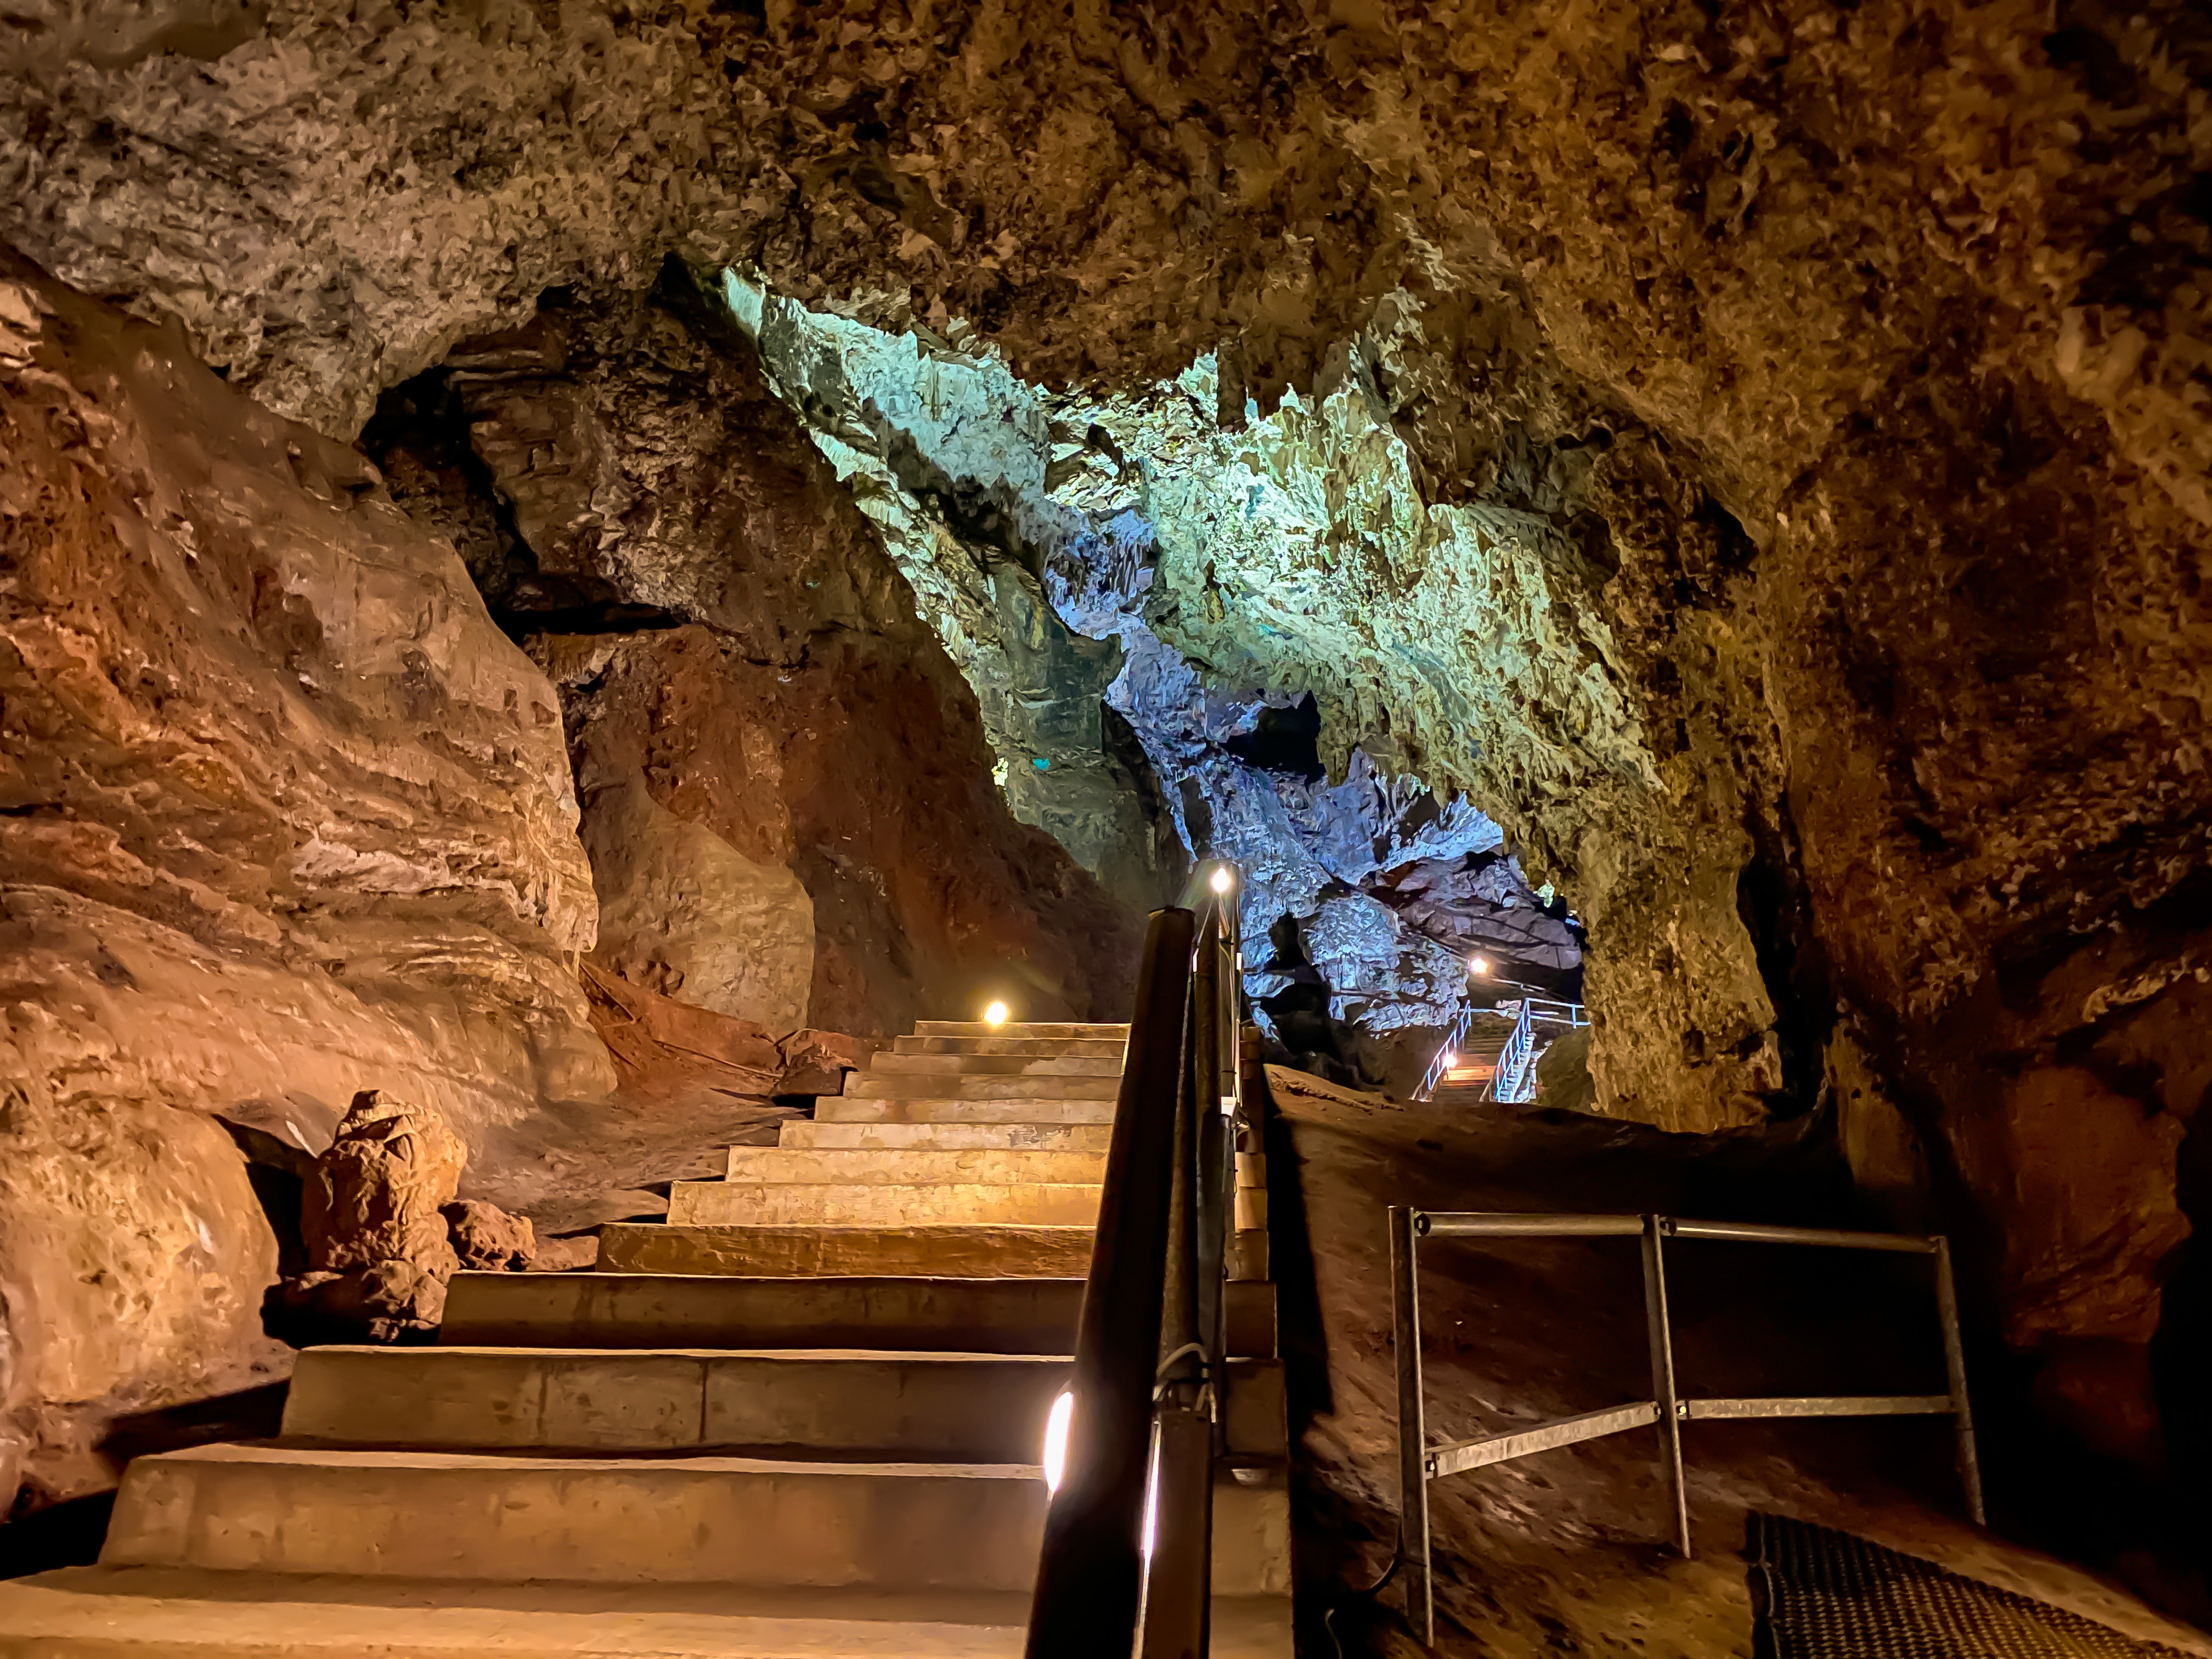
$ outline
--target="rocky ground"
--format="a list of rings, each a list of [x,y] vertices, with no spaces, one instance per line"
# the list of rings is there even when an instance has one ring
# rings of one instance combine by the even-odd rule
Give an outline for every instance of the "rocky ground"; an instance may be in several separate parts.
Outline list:
[[[2212,1640],[2143,1603],[2146,1589],[2203,1619],[2202,1589],[2167,1577],[2150,1560],[2103,1561],[2108,1577],[2066,1565],[2036,1545],[2093,1560],[2112,1493],[2073,1486],[2010,1397],[2017,1379],[1994,1345],[1978,1340],[1972,1358],[1995,1530],[1984,1534],[1966,1522],[1942,1424],[1899,1421],[1693,1425],[1685,1432],[1696,1559],[1674,1556],[1651,1433],[1639,1431],[1448,1479],[1433,1487],[1440,1651],[1499,1659],[1562,1654],[1698,1659],[1752,1654],[1752,1607],[1741,1553],[1747,1512],[1760,1509],[1840,1527],[2194,1654],[2212,1654]],[[1309,1651],[1332,1654],[1319,1620],[1332,1606],[1345,1655],[1414,1653],[1395,1621],[1396,1584],[1372,1601],[1355,1595],[1391,1559],[1396,1516],[1395,1403],[1384,1212],[1394,1202],[1433,1208],[1630,1212],[1850,1225],[1858,1219],[1831,1158],[1795,1135],[1714,1144],[1551,1112],[1417,1106],[1269,1068],[1279,1124],[1272,1218],[1296,1424],[1303,1419],[1297,1521]],[[1499,1431],[1650,1396],[1640,1271],[1634,1241],[1525,1241],[1425,1245],[1423,1285],[1431,1439],[1439,1441]],[[1924,1273],[1825,1252],[1685,1242],[1671,1251],[1670,1283],[1685,1393],[1942,1392],[1942,1367]]]

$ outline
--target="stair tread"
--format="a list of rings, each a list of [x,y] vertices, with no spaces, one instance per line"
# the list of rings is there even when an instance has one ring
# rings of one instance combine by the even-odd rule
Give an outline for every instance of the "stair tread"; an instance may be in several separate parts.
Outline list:
[[[674,1182],[671,1191],[668,1225],[784,1224],[826,1228],[899,1225],[927,1231],[999,1221],[1012,1224],[1089,1225],[1097,1215],[1103,1188],[1097,1182],[994,1183],[974,1181],[924,1182],[818,1181],[781,1182],[748,1179]]]
[[[1085,1281],[1073,1273],[980,1276],[867,1273],[803,1276],[609,1272],[568,1274],[460,1273],[452,1282],[440,1346],[570,1348],[588,1352],[737,1347],[765,1352],[782,1342],[795,1346],[837,1346],[892,1338],[900,1352],[936,1348],[972,1352],[1050,1352],[1066,1349],[1073,1341]],[[1228,1297],[1232,1353],[1273,1352],[1273,1286],[1255,1282],[1231,1284]],[[812,1340],[834,1332],[839,1341]]]
[[[141,1462],[170,1463],[212,1463],[313,1468],[416,1469],[495,1474],[539,1469],[578,1473],[603,1469],[629,1474],[647,1473],[830,1476],[858,1479],[1042,1480],[1042,1469],[1034,1463],[986,1463],[744,1455],[714,1452],[644,1458],[631,1455],[550,1455],[538,1451],[492,1451],[286,1445],[272,1440],[219,1443],[148,1455]]]
[[[389,1659],[390,1655],[497,1654],[507,1659],[626,1659],[642,1653],[679,1659],[1005,1659],[1021,1654],[1030,1598],[1018,1592],[750,1588],[724,1584],[629,1584],[532,1580],[526,1586],[485,1581],[361,1577],[178,1568],[71,1568],[0,1584],[0,1633],[43,1642],[42,1654],[91,1659],[127,1642],[150,1654],[256,1659]],[[1215,1596],[1212,1650],[1218,1659],[1289,1659],[1291,1624],[1288,1596]]]
[[[904,1185],[1032,1183],[1097,1185],[1102,1181],[1107,1156],[1105,1150],[1050,1147],[860,1147],[780,1146],[775,1147],[732,1146],[726,1156],[726,1179],[731,1182],[765,1182],[781,1184],[842,1184],[865,1182]]]
[[[917,1123],[846,1123],[817,1119],[787,1121],[780,1127],[778,1149],[793,1151],[866,1150],[875,1151],[1027,1151],[1092,1152],[1102,1156],[1109,1150],[1111,1124]]]
[[[459,1276],[436,1347],[329,1347],[302,1356],[283,1436],[146,1455],[127,1471],[102,1565],[0,1583],[0,1650],[61,1659],[436,1659],[482,1653],[506,1659],[1012,1659],[1021,1651],[1047,1493],[1036,1457],[1042,1419],[1068,1373],[1129,1027],[1105,1023],[923,1021],[769,1147],[731,1149],[728,1181],[675,1182],[668,1225],[611,1224],[601,1236],[601,1274]],[[1290,1508],[1272,1285],[1231,1296],[1238,1359],[1231,1380],[1212,1568],[1216,1659],[1290,1659]]]

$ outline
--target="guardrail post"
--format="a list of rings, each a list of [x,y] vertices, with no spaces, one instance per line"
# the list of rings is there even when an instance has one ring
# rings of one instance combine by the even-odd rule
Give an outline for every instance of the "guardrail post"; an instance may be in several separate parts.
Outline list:
[[[1394,1206],[1389,1212],[1394,1346],[1397,1375],[1400,1479],[1400,1569],[1407,1585],[1407,1616],[1414,1637],[1425,1649],[1434,1644],[1434,1625],[1427,1480],[1425,1419],[1421,1358],[1417,1261],[1419,1211]]]
[[[1658,1410],[1657,1429],[1678,1547],[1686,1559],[1692,1553],[1687,1513],[1686,1481],[1680,1437],[1681,1413],[1677,1392],[1666,1286],[1661,1216],[1647,1214],[1644,1218],[1643,1254],[1653,1394]]]
[[[1955,1460],[1971,1517],[1977,1525],[1986,1525],[1984,1503],[1967,1387],[1953,1266],[1948,1237],[1935,1237],[1936,1290],[1954,1435]]]

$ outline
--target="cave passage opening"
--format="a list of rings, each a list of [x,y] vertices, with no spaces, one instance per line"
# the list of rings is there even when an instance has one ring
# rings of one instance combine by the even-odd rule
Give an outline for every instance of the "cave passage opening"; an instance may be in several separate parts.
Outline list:
[[[1046,389],[1022,380],[961,324],[873,317],[866,306],[809,307],[732,268],[720,284],[731,315],[757,347],[765,375],[872,521],[981,706],[998,784],[1018,818],[1046,830],[1122,898],[1146,908],[1170,898],[1193,860],[1227,857],[1243,866],[1247,989],[1266,1029],[1307,1067],[1347,1082],[1410,1083],[1466,1018],[1532,994],[1580,1004],[1584,936],[1565,897],[1529,880],[1502,826],[1476,806],[1480,755],[1451,763],[1394,732],[1390,709],[1406,679],[1431,700],[1464,702],[1468,689],[1439,661],[1369,662],[1313,603],[1313,577],[1368,572],[1390,588],[1421,585],[1437,537],[1505,545],[1464,510],[1418,507],[1403,442],[1378,421],[1364,367],[1329,392],[1224,422],[1217,361],[1203,355],[1176,379],[1120,395]],[[1445,609],[1483,605],[1471,592],[1443,596]]]

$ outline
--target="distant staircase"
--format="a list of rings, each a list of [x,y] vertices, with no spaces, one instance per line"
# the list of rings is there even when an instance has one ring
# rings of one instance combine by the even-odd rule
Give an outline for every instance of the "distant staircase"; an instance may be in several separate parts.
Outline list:
[[[279,1439],[143,1456],[127,1470],[100,1566],[0,1584],[0,1652],[58,1659],[345,1659],[483,1652],[542,1659],[625,1655],[755,1659],[1019,1655],[1047,1502],[1037,1462],[1049,1406],[1067,1379],[1127,1028],[1120,1025],[923,1024],[769,1148],[732,1147],[725,1181],[678,1183],[665,1224],[607,1227],[595,1273],[459,1275],[437,1347],[313,1349],[301,1355]],[[1285,1421],[1270,1284],[1249,1279],[1227,1285],[1227,1443],[1212,1513],[1213,1653],[1227,1659],[1291,1655]]]
[[[1415,1091],[1415,1100],[1469,1103],[1484,1100],[1509,1104],[1527,1104],[1536,1097],[1535,1069],[1549,1041],[1540,1036],[1538,1028],[1547,1025],[1578,1030],[1591,1024],[1584,1005],[1528,994],[1486,1005],[1471,1000],[1462,1007]]]

